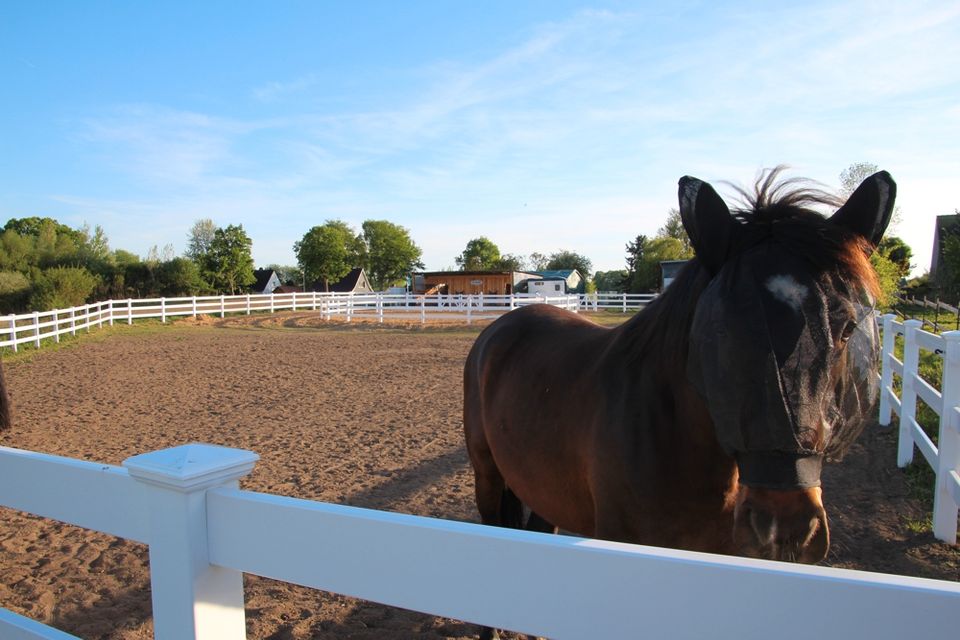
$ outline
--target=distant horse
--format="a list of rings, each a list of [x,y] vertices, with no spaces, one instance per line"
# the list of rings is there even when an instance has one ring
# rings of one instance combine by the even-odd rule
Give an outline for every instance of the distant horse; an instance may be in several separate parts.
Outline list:
[[[816,562],[824,558],[829,546],[828,524],[819,485],[822,460],[840,457],[860,432],[875,401],[878,340],[872,305],[879,293],[878,279],[868,259],[888,225],[897,187],[886,171],[868,177],[844,203],[797,180],[778,181],[779,168],[762,174],[751,194],[741,190],[745,207],[732,213],[710,185],[687,176],[679,182],[680,214],[696,255],[661,295],[629,321],[614,329],[602,328],[576,314],[545,305],[526,306],[502,317],[485,329],[471,348],[464,371],[464,432],[474,472],[477,504],[483,524],[552,531],[558,528],[586,536],[626,542],[791,561]],[[827,219],[810,207],[840,207]],[[532,512],[524,523],[524,505]]]

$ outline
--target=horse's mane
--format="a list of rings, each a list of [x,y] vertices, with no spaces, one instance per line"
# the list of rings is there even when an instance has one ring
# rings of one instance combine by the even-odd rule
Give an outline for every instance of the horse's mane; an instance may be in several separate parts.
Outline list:
[[[733,259],[739,254],[761,243],[776,242],[779,249],[806,259],[817,271],[837,271],[851,292],[860,291],[876,299],[880,294],[880,285],[868,257],[874,248],[867,240],[831,223],[814,207],[834,210],[843,204],[843,200],[821,189],[813,182],[800,178],[780,180],[779,176],[785,167],[779,166],[759,174],[751,192],[732,184],[740,197],[739,207],[733,209],[732,215],[738,223],[727,259]],[[689,332],[698,299],[712,276],[695,256],[681,270],[669,288],[622,327],[627,338],[632,359],[644,357],[655,350],[667,362],[673,361],[681,368],[685,368]]]

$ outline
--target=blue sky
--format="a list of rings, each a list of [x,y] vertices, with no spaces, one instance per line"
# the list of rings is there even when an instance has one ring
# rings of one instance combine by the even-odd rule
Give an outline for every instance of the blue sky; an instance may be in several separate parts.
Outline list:
[[[0,9],[0,217],[50,216],[72,226],[102,225],[112,246],[145,255],[149,247],[169,245],[182,254],[192,222],[209,216],[219,225],[242,224],[251,237],[256,264],[295,263],[292,246],[311,226],[339,217],[358,229],[364,219],[386,219],[409,228],[429,270],[450,267],[469,239],[486,234],[506,253],[525,254],[570,249],[588,256],[599,270],[623,268],[625,244],[639,233],[653,235],[676,202],[676,182],[683,175],[748,185],[760,168],[787,163],[793,172],[838,187],[840,171],[855,162],[872,162],[891,172],[898,183],[902,221],[896,231],[913,247],[919,272],[928,267],[934,216],[960,209],[960,2],[644,2],[494,1],[474,2],[42,2],[5,0]]]

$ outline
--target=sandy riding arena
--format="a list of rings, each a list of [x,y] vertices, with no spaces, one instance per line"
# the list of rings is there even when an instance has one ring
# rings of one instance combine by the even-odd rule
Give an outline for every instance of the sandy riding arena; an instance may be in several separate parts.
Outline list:
[[[0,437],[0,444],[113,464],[135,454],[191,442],[205,442],[253,450],[262,458],[242,487],[250,490],[456,520],[477,521],[473,500],[473,481],[461,436],[461,365],[480,327],[380,326],[368,323],[324,324],[308,313],[104,329],[67,346],[4,363],[16,420],[13,430]],[[0,605],[84,638],[152,639],[148,560],[145,546],[0,508]],[[824,492],[834,538],[827,565],[953,580],[960,580],[960,553],[910,524],[928,516],[910,496],[903,473],[895,468],[894,438],[890,432],[871,427],[848,457],[825,471]],[[244,577],[249,639],[366,638],[476,638],[477,626],[345,598],[253,576]]]

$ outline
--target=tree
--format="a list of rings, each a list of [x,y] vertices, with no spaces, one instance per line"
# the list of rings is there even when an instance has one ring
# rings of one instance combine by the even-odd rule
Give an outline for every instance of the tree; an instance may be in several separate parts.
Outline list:
[[[218,290],[232,295],[256,281],[253,272],[253,260],[251,254],[252,242],[243,229],[242,225],[230,225],[225,228],[217,228],[204,259],[204,268],[207,273],[211,284]]]
[[[384,220],[367,220],[362,223],[363,237],[366,247],[366,257],[367,274],[375,290],[382,290],[405,279],[410,272],[417,268],[424,268],[421,259],[422,251],[409,236],[409,231],[403,227]]]
[[[661,238],[674,238],[680,241],[685,257],[692,258],[694,254],[693,248],[688,235],[682,223],[682,219],[679,210],[675,208],[671,208],[668,213],[667,219],[662,227],[657,231],[656,237]]]
[[[503,254],[497,262],[493,269],[504,271],[523,271],[526,267],[526,262],[522,255],[507,254]]]
[[[156,280],[160,295],[169,297],[194,296],[204,292],[208,289],[208,284],[203,280],[199,265],[191,259],[182,257],[176,257],[159,265],[156,274]]]
[[[456,257],[455,261],[461,270],[466,271],[492,270],[497,269],[501,256],[499,248],[490,240],[484,236],[469,241],[461,255]]]
[[[574,269],[578,271],[585,280],[589,280],[592,274],[592,261],[586,257],[572,251],[566,250],[561,250],[550,255],[545,270],[561,270]]]
[[[48,217],[29,217],[27,218],[15,218],[8,220],[4,227],[4,230],[11,230],[23,236],[38,236],[46,229],[51,230],[54,235],[62,235],[70,237],[78,242],[82,241],[81,232]]]
[[[912,250],[900,237],[894,236],[887,236],[880,241],[877,251],[897,266],[900,278],[907,278],[911,269]]]
[[[302,239],[294,244],[294,250],[299,266],[308,282],[322,280],[325,291],[329,291],[329,284],[339,280],[354,268],[362,265],[365,258],[365,247],[363,241],[345,222],[338,220],[328,220],[324,225],[311,228]]]
[[[33,283],[33,289],[29,299],[29,307],[35,311],[43,311],[53,309],[61,309],[78,306],[85,303],[98,284],[98,278],[82,267],[64,267],[60,266],[44,270],[38,274]]]
[[[202,264],[205,257],[209,251],[215,235],[217,228],[211,219],[206,218],[195,221],[188,234],[188,245],[184,255],[193,260],[199,264]]]
[[[529,257],[529,262],[530,268],[534,271],[541,271],[546,270],[549,258],[543,254],[538,252],[532,252]]]
[[[592,278],[597,291],[606,292],[620,292],[624,291],[624,287],[628,280],[629,274],[627,270],[613,270],[609,271],[597,271]]]

